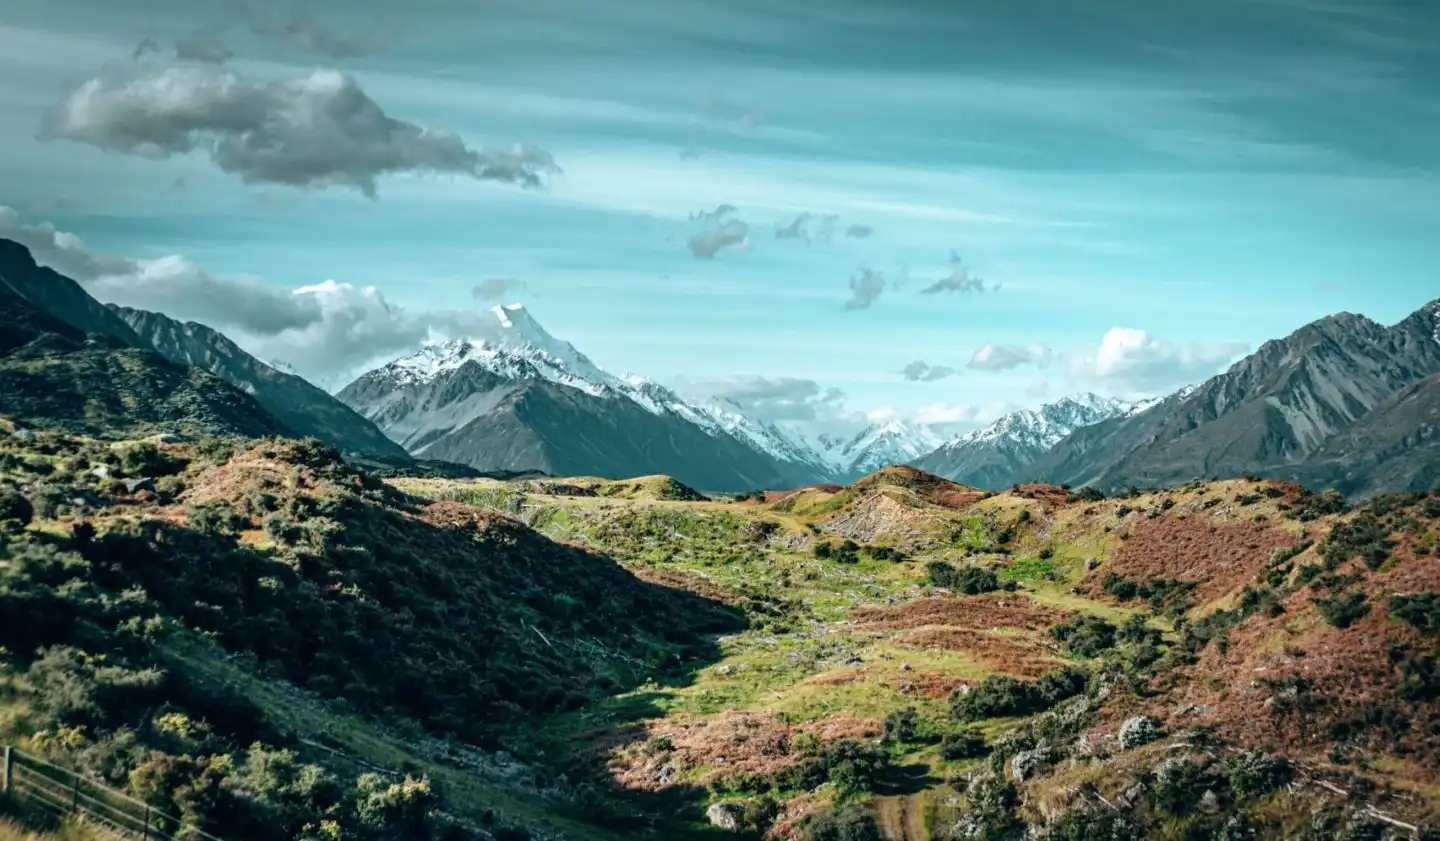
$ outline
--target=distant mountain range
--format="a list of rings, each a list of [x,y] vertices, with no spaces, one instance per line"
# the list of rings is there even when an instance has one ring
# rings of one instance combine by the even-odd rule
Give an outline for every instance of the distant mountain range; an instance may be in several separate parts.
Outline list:
[[[1107,488],[1174,485],[1201,478],[1259,474],[1365,495],[1387,490],[1428,488],[1440,477],[1440,301],[1388,328],[1351,313],[1327,317],[1269,343],[1216,378],[1142,405],[1085,394],[1005,416],[984,429],[945,441],[928,427],[895,420],[874,422],[854,435],[806,437],[793,428],[755,418],[725,399],[692,400],[642,376],[612,376],[571,345],[550,335],[519,305],[495,307],[493,322],[465,340],[430,344],[362,376],[332,396],[293,373],[283,362],[262,363],[215,329],[150,312],[100,304],[75,282],[36,264],[24,246],[0,239],[0,414],[93,432],[170,429],[248,435],[308,435],[388,469],[589,475],[617,478],[666,473],[703,490],[735,491],[853,480],[888,464],[906,463],[965,484],[994,490],[1026,480]]]
[[[1330,316],[1305,326],[1285,338],[1268,342],[1225,372],[1142,411],[1082,428],[1056,445],[1026,471],[1035,480],[1104,487],[1173,485],[1199,478],[1253,474],[1304,481],[1319,488],[1332,486],[1356,495],[1431,487],[1440,476],[1440,462],[1436,458],[1436,374],[1440,374],[1440,304],[1437,300],[1390,328],[1351,313]]]
[[[1004,416],[987,427],[951,440],[911,464],[923,470],[974,487],[997,489],[1028,479],[1032,466],[1058,444],[1076,431],[1110,419],[1126,417],[1148,408],[1148,404],[1138,404],[1090,394],[1085,394],[1046,405],[1036,410],[1023,410]]]

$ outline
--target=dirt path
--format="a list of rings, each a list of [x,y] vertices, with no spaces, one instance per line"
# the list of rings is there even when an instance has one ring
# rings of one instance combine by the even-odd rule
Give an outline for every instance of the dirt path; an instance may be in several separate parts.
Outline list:
[[[925,822],[923,797],[911,795],[912,796],[885,796],[876,798],[877,823],[882,837],[886,841],[929,841],[930,837]]]

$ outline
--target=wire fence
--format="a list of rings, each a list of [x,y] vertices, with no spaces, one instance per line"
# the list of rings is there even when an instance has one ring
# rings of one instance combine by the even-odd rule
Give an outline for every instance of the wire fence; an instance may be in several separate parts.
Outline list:
[[[143,802],[10,746],[2,746],[0,757],[0,792],[22,806],[46,813],[58,819],[77,818],[123,841],[223,841],[217,837],[185,824],[181,819],[158,810]]]

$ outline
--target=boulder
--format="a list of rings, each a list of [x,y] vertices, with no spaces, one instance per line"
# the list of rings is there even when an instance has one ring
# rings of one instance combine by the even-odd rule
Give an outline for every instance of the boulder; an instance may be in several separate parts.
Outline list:
[[[730,831],[740,831],[743,827],[744,807],[736,803],[714,803],[707,810],[707,818],[712,825]]]

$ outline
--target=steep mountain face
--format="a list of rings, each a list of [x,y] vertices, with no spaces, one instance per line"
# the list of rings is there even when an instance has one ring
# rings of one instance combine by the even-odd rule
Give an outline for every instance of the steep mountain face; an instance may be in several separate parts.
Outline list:
[[[1083,429],[1061,442],[1032,467],[1033,479],[1076,484],[1166,486],[1206,477],[1257,474],[1287,476],[1306,474],[1311,458],[1341,459],[1335,448],[1348,445],[1357,448],[1343,456],[1362,462],[1373,456],[1363,438],[1340,437],[1404,389],[1440,371],[1440,304],[1430,304],[1398,324],[1387,328],[1358,315],[1333,315],[1302,328],[1287,338],[1266,343],[1258,351],[1197,388],[1168,399],[1139,414]],[[1387,428],[1396,421],[1375,421]]]
[[[146,344],[119,316],[87,293],[77,282],[35,262],[28,248],[14,241],[0,238],[0,292],[28,301],[34,308],[64,322],[83,334],[96,334],[109,337],[123,346],[145,348]]]
[[[256,359],[218,331],[193,322],[180,322],[158,313],[112,306],[112,310],[147,344],[173,363],[203,368],[253,396],[258,403],[297,435],[314,437],[345,452],[404,460],[408,458],[403,448],[386,437],[375,425],[335,398],[296,375],[281,371]]]
[[[336,396],[372,422],[414,457],[458,462],[483,471],[537,471],[560,475],[595,475],[617,478],[663,473],[705,490],[730,491],[789,486],[818,479],[811,469],[761,445],[767,431],[755,423],[687,403],[667,389],[640,379],[621,380],[603,371],[568,344],[549,336],[520,306],[496,307],[496,322],[486,336],[434,344],[363,376]]]
[[[0,412],[28,425],[59,428],[94,436],[144,436],[163,432],[190,435],[236,435],[258,437],[294,434],[263,409],[253,398],[199,368],[175,365],[153,351],[131,347],[114,336],[87,332],[11,292],[11,287],[0,287]],[[82,324],[103,324],[92,307],[77,307]]]
[[[1440,374],[1434,374],[1402,390],[1384,401],[1347,430],[1331,438],[1292,476],[1310,487],[1332,487],[1347,495],[1364,497],[1387,491],[1422,491],[1434,488],[1440,480]]]
[[[1080,429],[1111,419],[1123,418],[1147,407],[1091,393],[1045,405],[1035,410],[1023,410],[1005,416],[989,426],[948,442],[913,463],[921,469],[969,486],[990,489],[1001,489],[1028,479],[1027,473],[1033,465],[1063,439]]]

